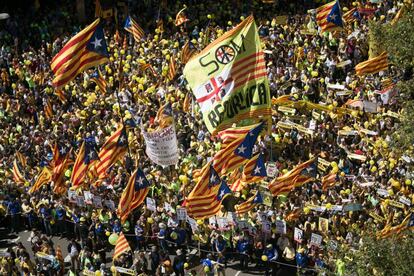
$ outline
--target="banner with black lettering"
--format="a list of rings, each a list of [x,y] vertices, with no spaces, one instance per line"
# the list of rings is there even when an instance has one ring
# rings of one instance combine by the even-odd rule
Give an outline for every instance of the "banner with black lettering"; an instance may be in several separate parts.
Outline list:
[[[157,164],[163,166],[175,165],[178,161],[179,157],[178,146],[177,142],[175,128],[173,124],[167,127],[157,131],[149,132],[142,131],[145,140],[146,146],[146,153],[151,160],[152,161]]]
[[[237,26],[224,34],[207,46],[202,52],[191,58],[184,68],[184,74],[193,92],[202,112],[204,121],[208,129],[212,133],[230,127],[233,123],[248,119],[260,120],[271,115],[271,108],[270,93],[264,56],[260,43],[257,28],[253,16],[249,16]]]

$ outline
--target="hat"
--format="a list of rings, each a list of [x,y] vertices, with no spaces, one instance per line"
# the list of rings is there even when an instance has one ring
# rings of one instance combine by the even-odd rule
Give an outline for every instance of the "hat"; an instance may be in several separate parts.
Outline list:
[[[178,256],[182,255],[182,250],[180,249],[179,248],[176,252],[176,253]]]

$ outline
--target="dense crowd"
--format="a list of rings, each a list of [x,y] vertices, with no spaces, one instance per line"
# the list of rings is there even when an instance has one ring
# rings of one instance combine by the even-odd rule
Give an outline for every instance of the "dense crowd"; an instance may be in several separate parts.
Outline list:
[[[71,274],[87,270],[99,275],[109,275],[115,271],[114,266],[132,269],[138,274],[177,275],[224,274],[228,263],[235,260],[240,262],[240,269],[246,271],[254,264],[267,273],[291,270],[311,274],[325,268],[343,275],[345,259],[333,259],[340,247],[358,247],[361,236],[367,233],[378,234],[387,225],[399,225],[407,215],[414,199],[411,182],[413,176],[410,170],[412,150],[396,153],[389,146],[398,127],[401,105],[397,94],[384,98],[379,92],[411,76],[391,65],[388,70],[364,77],[355,75],[354,65],[368,59],[369,41],[368,20],[391,22],[403,1],[340,1],[344,12],[354,7],[371,8],[370,12],[360,14],[340,32],[319,34],[314,12],[306,11],[319,5],[307,0],[299,7],[290,1],[277,1],[273,4],[264,4],[258,1],[248,5],[235,0],[224,3],[195,3],[203,1],[187,1],[189,22],[177,28],[172,23],[175,13],[182,8],[183,3],[169,4],[157,12],[150,0],[129,9],[146,32],[145,38],[138,42],[120,28],[116,35],[113,19],[107,22],[105,28],[110,58],[108,63],[99,67],[110,88],[103,94],[91,79],[95,69],[88,70],[62,89],[65,99],[58,97],[52,85],[53,74],[50,69],[50,60],[81,27],[72,16],[72,4],[44,13],[40,10],[31,16],[40,19],[32,22],[18,21],[16,15],[1,22],[3,27],[0,33],[0,125],[0,223],[16,233],[25,229],[32,231],[29,249],[20,243],[7,249],[1,256],[0,275],[16,275],[20,271],[25,275],[63,275],[65,258],[60,247],[53,244],[51,236],[60,236],[71,240],[67,249]],[[211,136],[205,127],[197,104],[192,103],[190,112],[185,111],[184,101],[189,91],[182,73],[181,49],[188,40],[197,51],[235,26],[252,12],[255,16],[266,60],[271,96],[275,99],[288,94],[296,102],[321,103],[327,108],[314,110],[304,105],[295,105],[295,114],[283,112],[273,105],[271,134],[262,136],[255,147],[255,152],[264,152],[267,163],[275,164],[276,174],[227,197],[218,219],[197,220],[195,225],[179,216],[177,211],[195,184],[193,176],[221,146],[221,140]],[[129,161],[116,163],[102,183],[95,183],[90,175],[86,188],[101,201],[81,202],[69,197],[71,167],[65,173],[67,191],[55,195],[52,183],[31,194],[27,193],[42,168],[51,162],[54,143],[71,152],[73,161],[84,137],[94,137],[98,146],[102,145],[120,123],[129,120],[135,123],[128,130],[129,151],[126,156]],[[141,131],[158,128],[154,119],[159,108],[166,102],[171,102],[180,153],[180,160],[175,166],[161,167],[151,162],[145,153],[145,144]],[[136,161],[144,171],[151,184],[148,196],[156,201],[156,210],[150,210],[144,202],[122,225],[115,211],[120,196]],[[321,165],[315,180],[284,195],[273,197],[266,189],[267,183],[315,155],[328,162]],[[108,265],[113,243],[110,237],[123,231],[133,250]],[[242,217],[235,218],[234,206],[250,197],[259,188],[267,200]],[[28,161],[23,170],[26,183],[19,185],[14,182],[11,171],[18,151]],[[287,129],[277,124],[289,120],[313,131],[311,135],[295,128]],[[322,187],[321,178],[331,172],[337,173],[336,183],[331,187]],[[177,59],[177,77],[171,81],[167,79],[169,61],[173,58]],[[375,110],[347,106],[350,101],[369,102]],[[157,75],[141,70],[143,64],[151,64]],[[47,117],[44,111],[48,101],[52,107],[52,115]],[[161,31],[155,19],[158,15],[165,21]],[[352,112],[337,112],[343,106],[349,107]],[[136,12],[143,14],[149,6],[147,17],[140,18]],[[366,158],[349,158],[349,153]],[[294,237],[295,232],[302,232],[301,237]],[[269,221],[270,229],[263,227]]]

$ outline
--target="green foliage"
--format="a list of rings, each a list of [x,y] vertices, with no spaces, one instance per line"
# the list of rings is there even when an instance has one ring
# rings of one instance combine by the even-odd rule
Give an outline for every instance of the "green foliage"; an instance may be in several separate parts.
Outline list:
[[[412,275],[414,268],[414,234],[410,231],[405,231],[402,236],[393,236],[389,238],[379,240],[372,236],[367,236],[362,239],[362,245],[359,246],[358,250],[342,249],[341,255],[346,255],[343,259],[345,263],[345,275],[356,275],[360,276],[369,275],[391,275],[395,276]]]
[[[402,116],[401,123],[394,134],[393,145],[395,150],[399,151],[403,151],[414,144],[414,82],[412,72],[414,65],[414,10],[407,10],[402,17],[394,24],[389,23],[383,24],[379,22],[371,22],[369,26],[371,35],[371,43],[375,45],[374,52],[378,53],[384,50],[388,52],[391,63],[393,67],[393,73],[402,76],[403,80],[399,81],[397,85],[399,92],[399,98],[402,108],[402,112],[400,112]]]

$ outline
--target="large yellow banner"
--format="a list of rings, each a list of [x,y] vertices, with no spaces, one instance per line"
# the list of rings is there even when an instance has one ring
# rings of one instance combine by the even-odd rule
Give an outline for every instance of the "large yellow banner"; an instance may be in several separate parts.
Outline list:
[[[204,121],[208,129],[212,133],[228,128],[234,123],[246,119],[253,119],[258,120],[271,115],[271,102],[264,55],[261,49],[257,28],[253,16],[249,16],[237,26],[224,34],[210,44],[206,48],[187,63],[184,69],[184,74],[194,94],[202,112]]]

